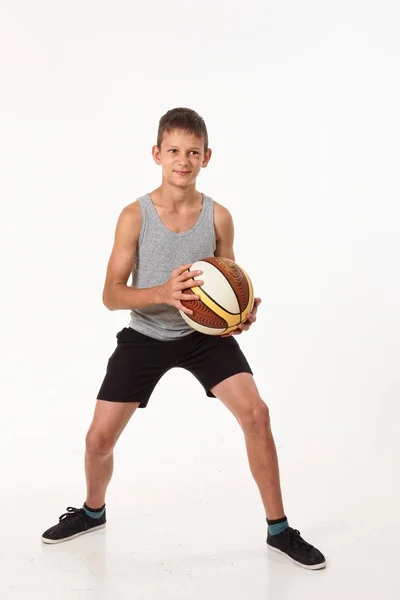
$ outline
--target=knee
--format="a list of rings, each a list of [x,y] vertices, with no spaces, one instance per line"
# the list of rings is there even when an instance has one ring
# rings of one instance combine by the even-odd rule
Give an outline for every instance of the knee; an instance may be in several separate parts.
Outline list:
[[[251,432],[255,432],[262,431],[270,427],[270,415],[268,406],[261,400],[255,404],[248,406],[243,413],[240,418],[240,423],[243,429]]]
[[[115,445],[115,441],[112,436],[108,433],[98,429],[89,429],[86,436],[86,450],[89,454],[106,455],[110,453],[113,449]]]

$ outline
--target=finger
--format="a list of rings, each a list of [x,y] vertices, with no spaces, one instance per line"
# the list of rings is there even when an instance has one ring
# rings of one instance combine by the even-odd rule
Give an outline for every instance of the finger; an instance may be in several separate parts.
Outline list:
[[[251,311],[246,318],[246,321],[249,317],[250,318],[255,320],[256,318],[258,307],[253,307]]]
[[[178,309],[189,316],[191,316],[193,315],[193,311],[192,310],[187,308],[182,304],[179,301],[179,304],[177,306]]]
[[[199,300],[200,298],[201,297],[195,294],[186,294],[182,293],[179,295],[179,299],[180,301],[185,300],[189,301],[194,300]]]
[[[180,277],[179,277],[181,281],[183,281],[192,278],[196,276],[198,276],[203,273],[202,272],[201,270],[198,270],[194,271],[188,271],[181,273]]]
[[[221,334],[221,337],[228,337],[234,335],[238,335],[242,332],[241,331],[239,328],[239,324],[236,329],[226,334]]]
[[[181,283],[179,287],[181,290],[195,287],[203,285],[205,283],[201,280],[195,280],[197,281],[192,280],[194,281],[186,281]]]
[[[238,325],[236,331],[246,331],[250,328],[251,324],[252,323],[243,322],[239,324]]]
[[[255,318],[251,320],[249,319],[247,320],[241,324],[243,329],[247,329],[254,323],[255,319]]]
[[[239,335],[243,332],[241,331],[243,330],[237,329],[233,331],[226,335],[229,336],[234,336]]]
[[[253,310],[258,308],[258,307],[261,303],[261,298],[256,298],[254,299]]]
[[[190,264],[182,265],[181,265],[174,270],[173,273],[173,274],[180,275],[184,272],[188,271],[192,263],[188,263]]]

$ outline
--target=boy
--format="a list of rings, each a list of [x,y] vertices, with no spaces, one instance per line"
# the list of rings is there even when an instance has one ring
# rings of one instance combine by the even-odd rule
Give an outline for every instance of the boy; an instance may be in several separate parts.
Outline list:
[[[224,336],[209,336],[193,330],[181,317],[178,310],[191,314],[181,301],[194,298],[184,293],[186,289],[202,283],[189,280],[193,274],[186,271],[195,260],[214,255],[235,259],[233,248],[234,231],[232,217],[226,208],[196,190],[196,180],[200,170],[208,165],[211,157],[206,126],[202,118],[192,109],[179,108],[168,111],[160,120],[157,141],[152,151],[155,162],[162,167],[162,185],[124,208],[117,221],[114,243],[107,269],[102,301],[109,310],[130,310],[130,323],[117,334],[117,347],[109,359],[104,380],[98,393],[94,416],[86,437],[85,465],[87,496],[82,508],[68,507],[58,523],[43,533],[42,542],[57,543],[106,526],[105,494],[113,472],[113,449],[120,435],[137,408],[145,408],[155,386],[164,373],[172,367],[182,367],[189,370],[202,384],[207,396],[219,398],[235,416],[244,433],[250,469],[259,489],[266,513],[268,526],[267,544],[270,549],[282,553],[297,564],[308,569],[325,568],[325,558],[319,551],[301,538],[299,531],[289,527],[282,501],[277,454],[270,426],[269,412],[256,387],[250,366],[233,336],[248,330],[255,320],[260,299],[256,297],[253,310],[246,321],[231,334]],[[126,283],[132,274],[132,286]]]

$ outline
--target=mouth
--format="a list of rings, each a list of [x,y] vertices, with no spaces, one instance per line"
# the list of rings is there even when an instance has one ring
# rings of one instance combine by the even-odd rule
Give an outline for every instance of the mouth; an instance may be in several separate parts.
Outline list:
[[[191,173],[190,171],[173,171],[179,175],[187,175]]]

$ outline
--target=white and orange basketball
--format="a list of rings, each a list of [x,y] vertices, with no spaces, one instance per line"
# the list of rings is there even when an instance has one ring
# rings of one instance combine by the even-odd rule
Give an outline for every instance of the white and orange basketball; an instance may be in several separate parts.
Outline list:
[[[192,327],[199,332],[211,335],[219,335],[228,333],[236,329],[237,325],[245,320],[253,308],[254,300],[253,286],[247,273],[232,260],[225,258],[212,256],[193,263],[188,271],[200,270],[204,272],[193,279],[203,280],[204,284],[200,286],[186,289],[183,293],[188,294],[192,293],[199,296],[199,299],[181,301],[183,305],[193,311],[193,315],[187,315],[180,310],[181,317]]]

